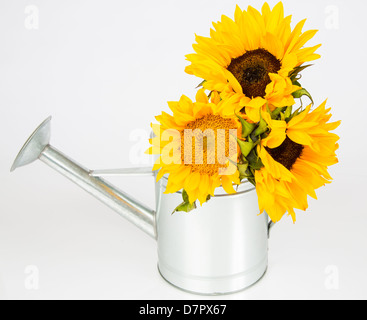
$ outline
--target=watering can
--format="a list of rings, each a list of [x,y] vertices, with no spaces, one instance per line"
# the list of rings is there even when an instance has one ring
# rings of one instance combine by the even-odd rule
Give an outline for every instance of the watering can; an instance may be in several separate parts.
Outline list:
[[[237,193],[229,195],[220,187],[216,189],[214,197],[202,206],[189,213],[178,212],[172,215],[173,211],[182,200],[182,193],[164,194],[167,183],[165,176],[155,184],[156,207],[154,211],[105,180],[104,175],[138,175],[155,176],[151,168],[137,168],[93,171],[85,168],[50,145],[51,116],[49,117],[33,133],[22,148],[12,166],[11,171],[31,163],[38,159],[57,171],[95,197],[157,241],[158,253],[158,269],[163,278],[176,287],[192,293],[214,295],[236,292],[248,287],[258,281],[266,273],[268,262],[268,244],[269,230],[273,225],[266,213],[259,215],[257,196],[254,186],[246,180],[237,188]]]

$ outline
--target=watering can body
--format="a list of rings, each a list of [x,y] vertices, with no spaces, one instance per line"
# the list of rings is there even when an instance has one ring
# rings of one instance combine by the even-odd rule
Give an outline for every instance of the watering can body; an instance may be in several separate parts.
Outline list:
[[[50,118],[48,118],[36,130],[26,142],[15,161],[11,170],[28,164],[38,159],[45,163],[78,185],[134,224],[157,241],[158,253],[158,266],[160,274],[171,284],[183,290],[201,294],[222,294],[239,291],[258,281],[267,269],[269,223],[266,214],[259,215],[256,191],[252,184],[246,181],[239,186],[236,194],[229,195],[221,188],[217,188],[214,197],[208,202],[189,213],[177,212],[172,214],[173,210],[182,200],[182,193],[164,194],[167,183],[167,176],[155,183],[156,207],[154,211],[114,186],[101,177],[107,173],[114,175],[124,175],[139,174],[155,176],[150,169],[142,168],[99,172],[86,169],[50,145]]]
[[[171,214],[172,210],[182,199],[181,194],[163,194],[167,181],[164,177],[157,185],[157,209],[156,220],[158,251],[158,264],[161,275],[170,283],[182,289],[200,294],[221,294],[239,291],[258,281],[264,274],[267,268],[268,258],[268,218],[266,214],[259,215],[256,191],[250,182],[241,183],[235,195],[229,195],[221,188],[217,189],[215,195],[211,200],[189,213],[180,212]]]

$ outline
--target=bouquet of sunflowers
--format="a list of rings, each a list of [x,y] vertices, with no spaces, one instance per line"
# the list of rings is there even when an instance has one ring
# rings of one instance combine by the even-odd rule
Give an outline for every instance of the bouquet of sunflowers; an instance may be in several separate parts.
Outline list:
[[[213,24],[209,37],[196,36],[196,42],[193,46],[195,53],[186,56],[190,64],[185,71],[202,79],[194,101],[184,95],[177,101],[168,103],[173,115],[164,112],[155,118],[160,124],[151,124],[155,137],[149,141],[153,146],[146,152],[159,155],[153,169],[158,171],[157,180],[168,174],[166,193],[172,193],[182,190],[183,202],[174,210],[187,212],[196,208],[198,202],[202,205],[213,197],[216,188],[221,187],[229,194],[236,193],[236,186],[246,179],[256,186],[260,213],[266,211],[273,222],[279,221],[287,212],[295,222],[295,209],[307,210],[307,196],[316,197],[315,190],[332,180],[326,168],[338,162],[336,155],[338,136],[330,132],[338,127],[341,122],[330,122],[330,108],[326,108],[326,101],[315,108],[311,95],[300,83],[301,73],[310,66],[309,62],[321,58],[316,52],[320,45],[307,47],[306,43],[316,34],[317,30],[302,31],[306,20],[300,22],[291,30],[291,16],[284,17],[283,5],[280,1],[272,10],[266,2],[260,12],[249,5],[247,11],[236,7],[233,19],[223,15],[219,22]],[[313,103],[304,107],[301,98],[308,99]]]

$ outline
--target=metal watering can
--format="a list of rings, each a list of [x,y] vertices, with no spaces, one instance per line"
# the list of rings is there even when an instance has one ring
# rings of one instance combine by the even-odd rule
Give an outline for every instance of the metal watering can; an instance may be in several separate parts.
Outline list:
[[[166,176],[157,182],[155,187],[156,201],[156,209],[152,210],[100,177],[106,175],[140,175],[155,176],[150,168],[141,168],[95,171],[88,170],[75,162],[50,145],[51,116],[39,126],[27,141],[19,153],[10,171],[31,163],[38,159],[65,176],[135,225],[158,242],[158,269],[163,278],[176,287],[193,293],[204,294],[222,294],[240,291],[258,281],[266,272],[268,261],[268,235],[273,223],[268,221],[267,214],[258,215],[258,205],[256,191],[252,184],[246,181],[239,186],[236,194],[229,195],[221,188],[217,188],[215,196],[207,203],[190,213],[171,213],[182,200],[180,192],[173,194],[163,194],[167,184]]]

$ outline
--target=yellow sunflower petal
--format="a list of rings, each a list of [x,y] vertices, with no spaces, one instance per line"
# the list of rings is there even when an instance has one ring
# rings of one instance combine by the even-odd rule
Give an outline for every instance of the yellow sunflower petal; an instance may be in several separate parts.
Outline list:
[[[209,102],[208,96],[206,94],[204,89],[200,89],[200,91],[199,89],[196,95],[196,102],[200,102],[206,104],[210,103]]]
[[[287,137],[281,145],[274,150],[269,147],[269,138],[275,132],[277,122],[271,119],[269,115],[264,114],[263,118],[268,122],[271,130],[268,138],[262,139],[261,144],[257,149],[259,155],[264,165],[261,169],[255,171],[256,190],[258,195],[260,212],[266,211],[273,221],[278,221],[287,213],[296,221],[295,209],[306,210],[308,206],[308,196],[317,198],[315,190],[331,182],[332,178],[328,172],[328,167],[338,162],[335,152],[338,147],[338,136],[328,129],[335,129],[339,123],[327,123],[330,119],[329,109],[325,109],[325,102],[311,112],[310,105],[301,113],[293,117],[287,125],[286,132]]]
[[[306,20],[297,23],[294,29],[291,28],[291,16],[284,17],[284,5],[280,2],[271,9],[267,3],[263,5],[261,13],[250,5],[246,11],[236,6],[233,20],[223,15],[220,21],[213,24],[209,37],[196,36],[196,42],[193,46],[195,53],[185,56],[190,63],[185,71],[189,73],[205,79],[204,88],[221,92],[221,98],[231,97],[231,93],[241,94],[241,99],[253,100],[261,98],[272,107],[283,107],[295,104],[292,94],[298,87],[293,85],[289,77],[294,68],[320,57],[316,52],[319,45],[308,48],[306,44],[316,34],[316,30],[309,30],[302,33],[303,28]],[[252,109],[246,110],[246,114],[250,114],[250,120],[255,122],[259,121],[259,116],[252,106]],[[271,74],[279,75],[279,79],[272,78]],[[256,82],[250,80],[256,78]]]
[[[237,193],[233,187],[232,180],[228,177],[230,176],[222,176],[222,185],[224,190],[229,194]]]

